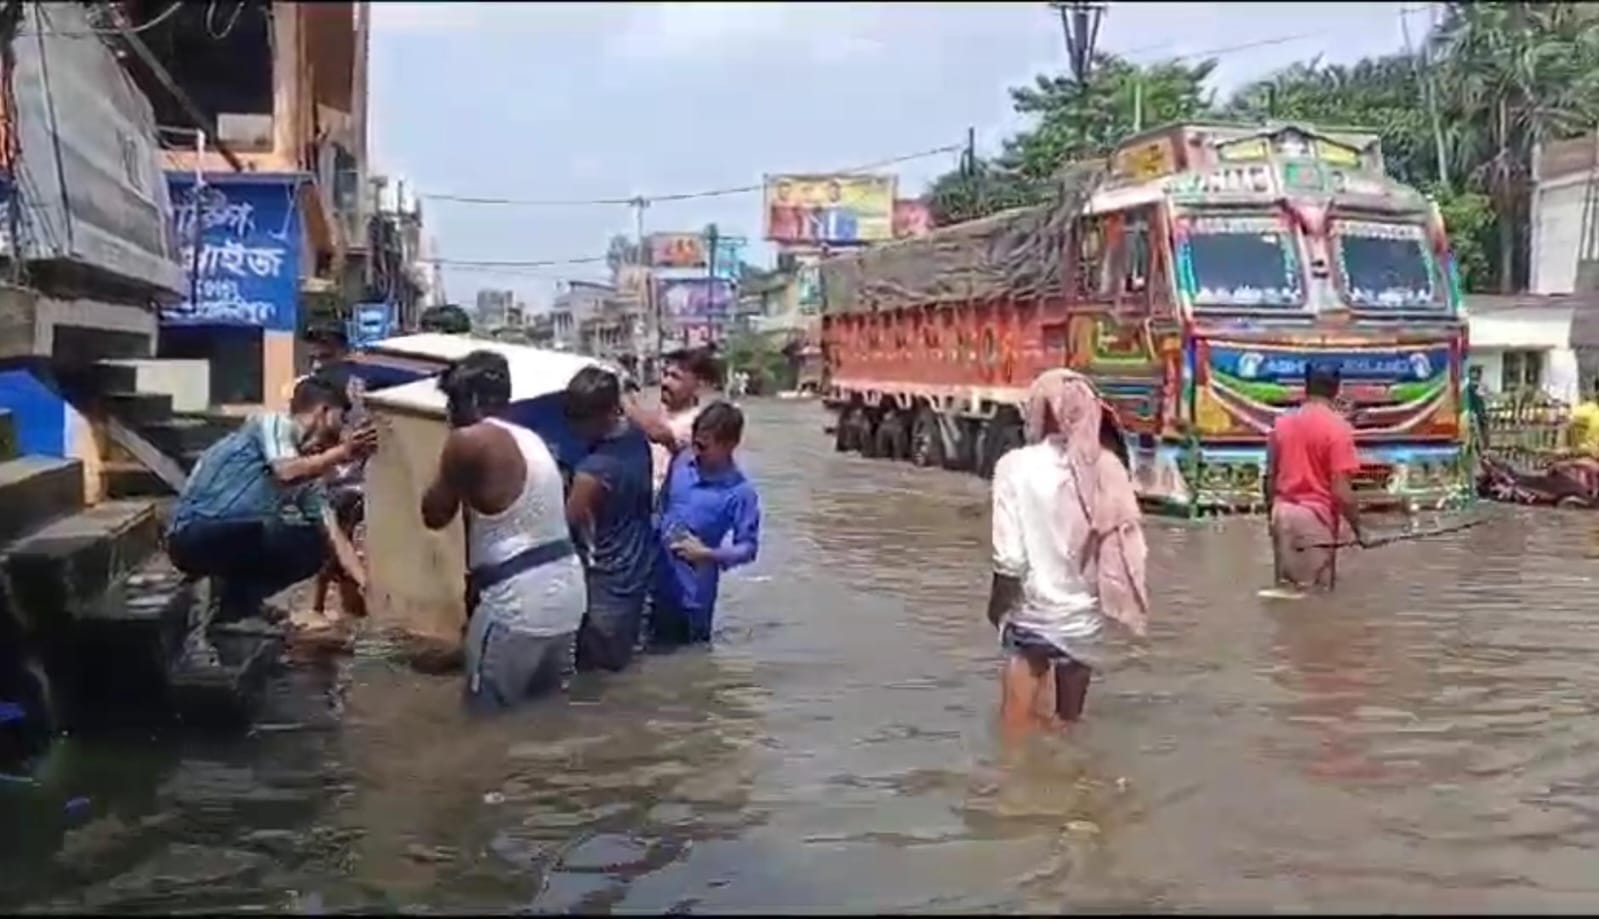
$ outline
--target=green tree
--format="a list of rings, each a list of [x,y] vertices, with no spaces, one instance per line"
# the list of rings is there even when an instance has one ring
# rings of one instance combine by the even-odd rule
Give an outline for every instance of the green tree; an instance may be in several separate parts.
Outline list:
[[[445,305],[425,309],[419,318],[419,325],[422,331],[449,334],[472,334],[472,324],[470,315],[458,306],[452,305]]]
[[[625,235],[618,234],[612,236],[609,242],[606,254],[606,261],[614,279],[621,266],[641,263],[639,248],[635,240]]]
[[[1450,154],[1470,185],[1490,196],[1498,219],[1496,277],[1501,292],[1515,290],[1519,257],[1524,248],[1534,150],[1544,141],[1574,136],[1592,128],[1599,119],[1599,19],[1583,4],[1453,3],[1447,17],[1429,41],[1439,65],[1440,104],[1447,112]]]
[[[1031,127],[1004,141],[1001,153],[991,160],[978,157],[964,159],[959,168],[934,180],[927,195],[936,224],[943,225],[973,219],[1013,207],[1038,203],[1049,188],[1049,181],[1068,162],[1106,155],[1118,142],[1144,128],[1202,115],[1211,108],[1211,95],[1204,85],[1216,66],[1212,59],[1189,65],[1174,61],[1142,67],[1110,55],[1100,55],[1086,85],[1064,76],[1038,76],[1033,85],[1011,89],[1014,110],[1035,119]]]

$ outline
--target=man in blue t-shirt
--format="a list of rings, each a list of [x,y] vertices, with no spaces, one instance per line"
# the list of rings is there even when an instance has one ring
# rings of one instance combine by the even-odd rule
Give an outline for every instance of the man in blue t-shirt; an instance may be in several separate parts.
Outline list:
[[[579,670],[603,669],[620,672],[630,662],[637,644],[657,551],[651,520],[653,492],[652,459],[648,440],[640,428],[623,417],[620,382],[615,375],[599,367],[588,367],[575,374],[565,393],[565,412],[574,434],[589,446],[589,453],[576,465],[566,507],[568,521],[586,552],[589,605],[578,634],[576,661]]]
[[[319,374],[298,383],[287,413],[255,414],[237,430],[215,443],[200,457],[176,503],[167,534],[167,548],[174,566],[189,577],[219,580],[221,606],[225,618],[253,615],[260,600],[314,574],[333,556],[353,582],[363,588],[366,580],[359,557],[334,515],[321,480],[336,466],[365,458],[376,446],[376,431],[367,426],[341,439],[342,418],[350,403],[344,390]]]

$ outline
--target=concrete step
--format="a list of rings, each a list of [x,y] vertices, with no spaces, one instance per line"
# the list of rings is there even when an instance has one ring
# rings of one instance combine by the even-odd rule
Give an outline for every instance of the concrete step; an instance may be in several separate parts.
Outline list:
[[[194,598],[193,586],[169,566],[164,556],[156,555],[109,587],[95,602],[86,605],[71,634],[50,643],[50,670],[64,725],[71,729],[124,726],[167,718],[171,716],[170,669],[181,654]]]
[[[148,499],[173,496],[173,491],[156,473],[129,457],[127,453],[119,448],[112,454],[118,458],[108,460],[102,464],[102,476],[105,486],[106,497],[115,500]],[[185,455],[173,458],[185,472],[191,471],[203,451],[192,451]]]
[[[209,637],[220,657],[217,666],[199,665],[189,660],[181,661],[170,673],[169,696],[173,710],[179,720],[192,726],[214,729],[228,729],[248,726],[259,708],[267,680],[282,650],[282,639],[280,635],[256,633],[224,626],[213,628]]]
[[[172,400],[171,395],[128,391],[105,392],[98,400],[108,412],[133,427],[139,427],[168,420],[173,416]]]
[[[0,407],[0,461],[15,459],[19,453],[15,420],[10,410]]]
[[[71,632],[79,619],[93,616],[112,586],[159,550],[161,533],[155,505],[147,501],[111,501],[57,520],[12,543],[0,560],[0,577],[5,578],[6,594],[26,634],[50,637]]]
[[[138,425],[133,429],[163,453],[183,464],[184,456],[197,456],[218,439],[217,428],[208,421],[174,417],[163,421]],[[112,462],[136,461],[136,457],[123,446],[109,436],[101,438],[101,459]]]
[[[83,507],[83,474],[81,461],[38,456],[25,456],[0,463],[0,547],[60,517],[75,513]]]

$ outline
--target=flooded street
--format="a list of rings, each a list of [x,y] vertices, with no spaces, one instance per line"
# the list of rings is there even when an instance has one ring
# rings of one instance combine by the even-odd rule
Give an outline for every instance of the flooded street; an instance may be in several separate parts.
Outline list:
[[[570,698],[486,723],[464,717],[459,680],[419,676],[366,648],[354,658],[289,673],[255,734],[232,742],[64,741],[36,790],[3,789],[11,831],[0,848],[0,905],[23,909],[545,911],[1233,909],[1248,910],[1584,910],[1598,907],[1599,629],[1593,626],[1598,516],[1496,508],[1494,522],[1449,536],[1339,556],[1339,596],[1285,604],[1256,598],[1270,568],[1261,520],[1151,524],[1152,641],[1143,655],[1096,679],[1081,732],[1007,753],[994,735],[999,651],[983,613],[988,580],[987,486],[973,477],[835,455],[815,403],[751,403],[747,465],[765,499],[765,540],[759,562],[726,582],[715,649],[650,658],[622,677],[579,680]],[[69,828],[61,802],[82,795],[92,812]]]

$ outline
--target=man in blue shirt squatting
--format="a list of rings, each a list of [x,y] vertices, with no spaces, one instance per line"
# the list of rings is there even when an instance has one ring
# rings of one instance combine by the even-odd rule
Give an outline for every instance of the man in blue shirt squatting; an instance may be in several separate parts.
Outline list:
[[[620,382],[615,374],[592,365],[575,374],[565,392],[564,410],[573,434],[589,446],[589,452],[575,467],[566,507],[567,521],[586,549],[588,606],[577,636],[576,663],[578,671],[600,669],[619,672],[630,663],[640,636],[644,605],[650,589],[657,548],[651,517],[653,497],[652,460],[649,442],[641,429],[623,417]]]
[[[759,552],[760,502],[755,487],[738,466],[733,454],[740,442],[744,424],[742,412],[730,403],[716,401],[703,409],[693,423],[691,448],[676,455],[663,489],[659,529],[663,556],[657,568],[650,622],[651,645],[666,646],[710,641],[721,571],[752,562]]]
[[[332,556],[337,559],[347,577],[363,591],[367,580],[360,558],[338,521],[321,481],[333,468],[368,457],[377,444],[376,430],[368,425],[341,437],[344,413],[350,408],[346,390],[322,375],[312,375],[295,388],[288,413],[259,413],[205,451],[197,462],[177,502],[167,534],[167,549],[174,566],[186,575],[220,582],[220,612],[225,619],[252,616],[265,597],[316,574]],[[209,647],[202,642],[194,650]]]

